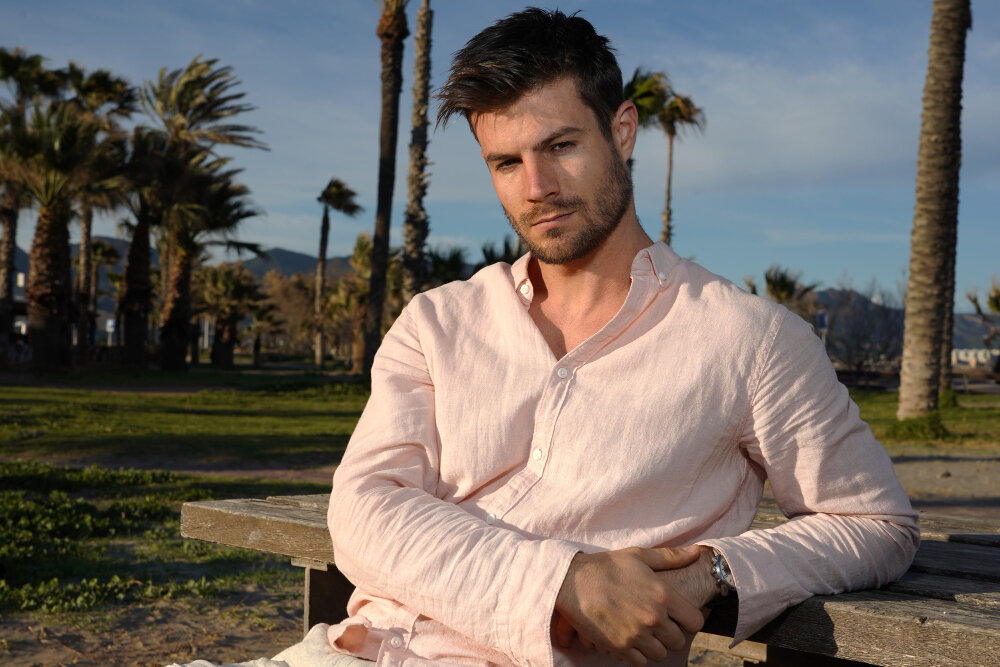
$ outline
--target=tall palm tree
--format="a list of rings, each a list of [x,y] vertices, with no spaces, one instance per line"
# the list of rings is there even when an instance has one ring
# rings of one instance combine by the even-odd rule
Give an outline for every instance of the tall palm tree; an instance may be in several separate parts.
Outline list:
[[[17,155],[17,148],[24,145],[17,137],[25,131],[30,106],[45,96],[55,95],[62,84],[60,76],[55,72],[45,69],[42,55],[29,55],[20,49],[9,50],[0,46],[0,81],[5,85],[7,95],[0,97],[0,366],[5,365],[9,355],[10,337],[13,327],[13,296],[15,267],[14,263],[19,212],[26,202],[23,186],[11,171],[14,163],[24,156]],[[4,176],[5,170],[11,178]]]
[[[25,137],[28,158],[19,163],[17,170],[28,194],[38,207],[38,217],[30,257],[31,267],[27,288],[29,325],[32,332],[33,364],[41,370],[70,365],[70,267],[68,226],[73,213],[72,205],[82,189],[94,185],[93,174],[102,171],[100,165],[111,151],[117,150],[113,142],[102,140],[102,127],[92,116],[82,113],[72,105],[53,102],[36,107]]]
[[[668,137],[668,157],[665,202],[665,207],[662,214],[663,228],[661,232],[661,240],[667,244],[671,245],[673,232],[671,201],[674,139],[685,128],[700,130],[705,127],[705,116],[703,110],[697,106],[689,96],[679,94],[672,87],[666,74],[657,72],[649,72],[637,69],[625,87],[625,97],[635,102],[639,115],[640,126],[647,127],[656,124]]]
[[[417,293],[425,280],[426,264],[424,254],[424,245],[429,232],[428,218],[423,202],[427,189],[429,177],[427,170],[428,161],[426,154],[428,142],[428,104],[430,85],[430,68],[431,34],[433,13],[429,6],[429,0],[423,0],[417,15],[417,28],[414,46],[415,52],[412,122],[410,150],[410,164],[408,178],[408,202],[404,224],[404,298],[408,301]]]
[[[149,244],[151,227],[156,224],[167,228],[173,221],[183,226],[203,203],[196,200],[206,189],[197,184],[205,179],[204,170],[209,161],[206,156],[218,144],[267,149],[254,135],[260,131],[251,126],[233,122],[233,118],[254,108],[243,101],[245,94],[236,90],[240,83],[230,67],[217,67],[217,59],[203,60],[199,55],[186,68],[169,71],[162,69],[156,82],[146,82],[138,94],[143,111],[157,124],[156,129],[140,129],[133,135],[134,169],[138,193],[133,202],[136,224],[126,265],[123,310],[125,321],[125,347],[123,358],[126,365],[145,365],[144,346],[150,306]],[[182,265],[184,274],[175,279],[168,271],[163,286],[165,297],[171,294],[171,284],[184,293],[174,296],[178,301],[168,307],[164,298],[163,313],[173,317],[166,331],[170,339],[163,349],[169,368],[184,368],[183,343],[176,339],[184,335],[189,323],[175,319],[185,317],[184,304],[190,301],[190,253],[179,260],[169,242],[165,254],[170,266]],[[168,241],[175,236],[163,231]]]
[[[409,33],[405,11],[407,0],[380,0],[381,13],[376,32],[381,42],[381,101],[377,206],[374,232],[372,240],[371,276],[364,330],[364,351],[363,372],[366,377],[370,376],[375,353],[381,342],[382,314],[384,308],[389,254],[389,230],[394,183],[396,150],[398,131],[399,99],[402,77],[403,42]]]
[[[317,199],[323,206],[318,261],[317,259],[315,309],[316,329],[314,353],[316,367],[322,371],[325,361],[325,351],[323,306],[325,302],[325,289],[326,257],[330,223],[329,216],[330,208],[352,217],[358,214],[362,209],[355,201],[356,193],[340,180],[333,177]]]
[[[948,307],[948,254],[957,221],[959,173],[961,158],[961,104],[966,34],[971,25],[970,0],[934,0],[930,36],[916,179],[916,200],[911,237],[911,252],[905,310],[904,339],[897,418],[906,419],[937,409],[940,378],[943,321]]]
[[[77,105],[82,113],[92,114],[103,127],[108,137],[125,138],[118,121],[127,118],[135,111],[137,99],[135,89],[124,79],[115,76],[107,70],[97,70],[90,73],[71,63],[67,71],[68,84],[74,96],[69,102]],[[78,197],[81,232],[76,284],[77,340],[81,351],[93,345],[94,320],[96,313],[88,308],[90,300],[92,218],[95,210],[111,211],[124,200],[125,180],[119,180],[120,187],[112,189],[105,187],[84,187]],[[122,167],[124,155],[120,153],[115,158],[95,167],[94,184],[106,183]],[[106,173],[99,173],[98,166]]]
[[[238,338],[240,324],[265,298],[256,279],[241,263],[231,264],[224,264],[203,267],[200,271],[203,288],[202,297],[206,313],[213,320],[215,332],[211,354],[211,364],[225,368],[232,368],[234,364],[234,351]]]

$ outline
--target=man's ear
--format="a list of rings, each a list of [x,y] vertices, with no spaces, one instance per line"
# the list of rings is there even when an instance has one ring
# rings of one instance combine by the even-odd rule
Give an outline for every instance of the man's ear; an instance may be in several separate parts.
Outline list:
[[[612,118],[611,129],[615,145],[618,149],[623,161],[627,161],[631,156],[634,149],[638,128],[638,112],[633,102],[626,100],[620,106]]]

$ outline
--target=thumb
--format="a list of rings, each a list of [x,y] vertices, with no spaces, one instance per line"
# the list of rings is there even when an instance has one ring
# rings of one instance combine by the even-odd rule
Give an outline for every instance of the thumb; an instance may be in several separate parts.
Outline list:
[[[656,548],[642,549],[640,553],[640,557],[646,565],[655,571],[673,569],[684,567],[693,563],[699,558],[700,548],[697,544],[680,548],[660,547]]]

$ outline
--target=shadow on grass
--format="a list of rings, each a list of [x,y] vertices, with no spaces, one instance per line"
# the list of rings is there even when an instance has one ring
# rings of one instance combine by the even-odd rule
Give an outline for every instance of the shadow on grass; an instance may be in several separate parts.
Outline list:
[[[928,462],[991,462],[1000,461],[1000,456],[981,456],[971,457],[942,454],[935,454],[921,455],[905,454],[903,455],[892,455],[891,459],[893,463]]]
[[[339,463],[349,439],[349,434],[317,434],[296,436],[280,435],[233,435],[175,434],[161,435],[139,434],[133,436],[110,434],[105,437],[76,438],[57,441],[38,441],[26,440],[0,445],[0,456],[7,458],[43,458],[116,467],[120,466],[147,469],[180,469],[219,468],[254,470],[264,467],[282,467],[294,469],[316,468]]]

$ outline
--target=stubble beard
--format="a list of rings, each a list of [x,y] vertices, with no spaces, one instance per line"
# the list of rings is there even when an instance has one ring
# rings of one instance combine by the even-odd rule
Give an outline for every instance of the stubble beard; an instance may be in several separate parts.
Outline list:
[[[587,256],[599,247],[619,225],[632,201],[633,187],[630,174],[626,166],[612,149],[609,158],[607,176],[591,202],[578,195],[557,198],[528,210],[515,220],[505,208],[505,214],[514,230],[534,257],[540,261],[549,264],[566,264]],[[585,224],[573,234],[558,227],[545,232],[545,238],[549,243],[538,243],[528,238],[526,233],[539,218],[574,211],[583,217]]]

